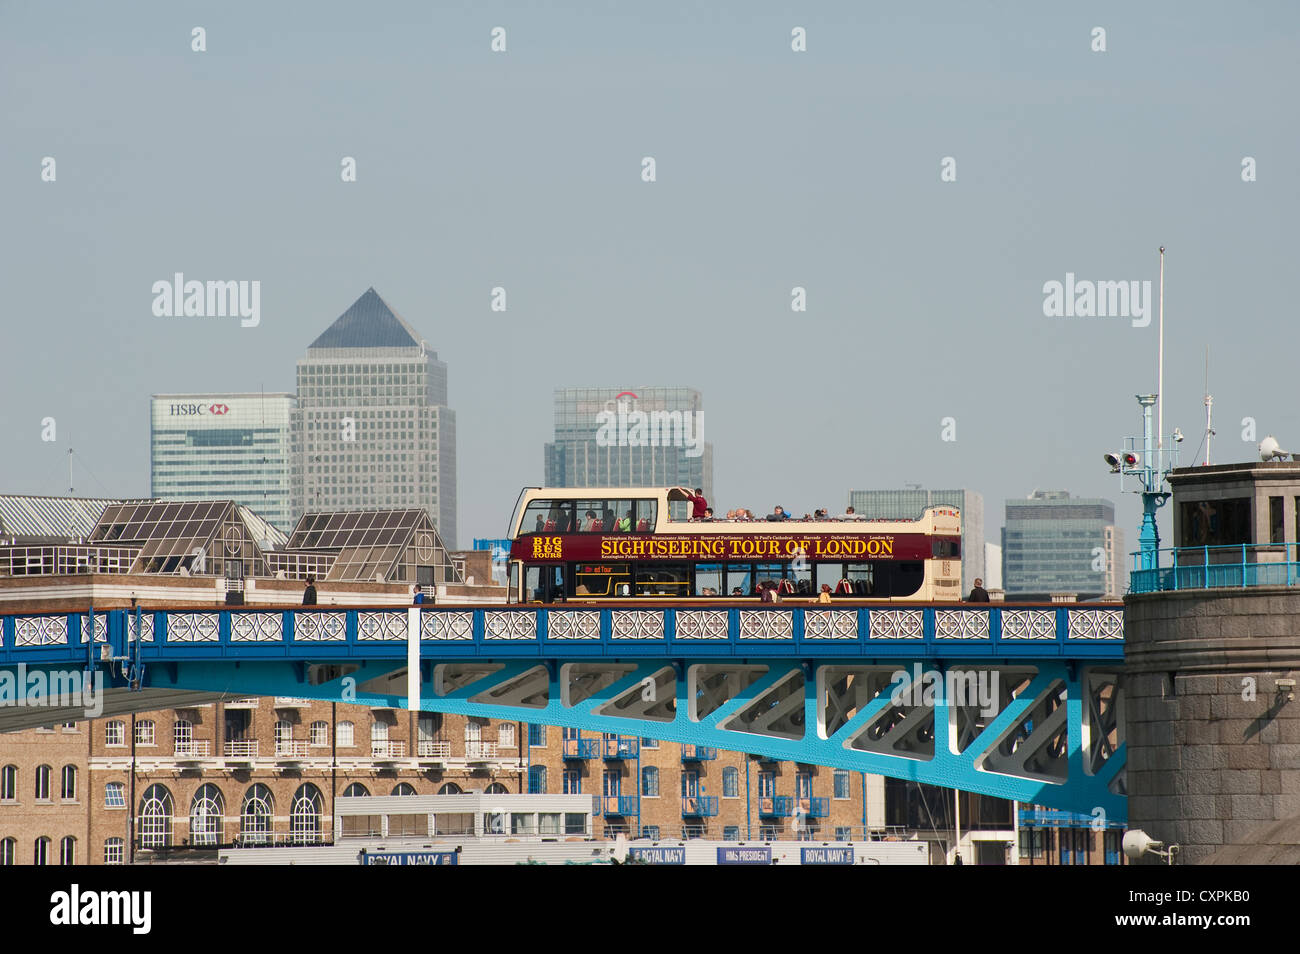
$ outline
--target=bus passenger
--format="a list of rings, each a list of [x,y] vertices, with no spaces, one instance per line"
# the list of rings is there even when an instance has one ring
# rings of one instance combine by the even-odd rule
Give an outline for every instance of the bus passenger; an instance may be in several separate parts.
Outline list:
[[[600,530],[600,522],[597,518],[595,511],[590,509],[586,511],[583,530],[587,532],[594,532]]]
[[[714,513],[712,507],[705,508],[705,514],[703,518],[706,521],[714,521]]]
[[[537,515],[534,533],[540,533],[544,532],[545,526],[545,519],[540,513]]]
[[[774,511],[765,518],[769,521],[783,521],[789,519],[789,516],[780,505],[774,507]]]
[[[692,510],[690,519],[695,520],[703,519],[707,508],[707,500],[703,497],[701,488],[696,488],[693,495],[685,491],[685,488],[681,488],[692,505]]]
[[[616,532],[631,532],[632,528],[632,511],[628,510],[624,517],[619,520],[616,527]]]
[[[615,516],[613,510],[604,507],[601,531],[607,533],[613,530],[615,522]]]
[[[818,603],[831,603],[832,601],[831,589],[830,584],[822,583],[818,597]]]

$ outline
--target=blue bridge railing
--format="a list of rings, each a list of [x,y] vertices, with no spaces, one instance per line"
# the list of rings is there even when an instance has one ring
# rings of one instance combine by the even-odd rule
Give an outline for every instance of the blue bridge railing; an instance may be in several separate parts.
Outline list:
[[[1141,568],[1142,553],[1134,552],[1134,567],[1130,575],[1130,592],[1135,594],[1213,588],[1288,587],[1300,584],[1300,562],[1289,558],[1296,555],[1292,546],[1284,544],[1239,544],[1241,545],[1166,548],[1157,551],[1155,568]]]
[[[1125,828],[1125,819],[1112,819],[1105,816],[1054,809],[1035,808],[1019,810],[1019,827],[1089,828],[1095,829],[1104,828]]]

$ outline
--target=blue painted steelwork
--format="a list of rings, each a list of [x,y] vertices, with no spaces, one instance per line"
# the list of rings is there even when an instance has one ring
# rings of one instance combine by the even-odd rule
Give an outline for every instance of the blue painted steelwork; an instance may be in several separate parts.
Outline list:
[[[804,815],[809,818],[825,818],[829,817],[830,811],[830,800],[826,797],[812,797],[808,798],[800,798],[799,803]]]
[[[775,796],[771,797],[759,797],[759,817],[774,818],[781,818],[792,817],[794,813],[794,798],[790,796]]]
[[[682,796],[682,817],[713,817],[717,815],[719,810],[718,798],[714,796]]]
[[[1277,544],[1241,544],[1237,545],[1168,548],[1156,549],[1152,558],[1141,552],[1133,553],[1134,568],[1130,575],[1130,593],[1145,593],[1214,588],[1287,587],[1300,585],[1300,562],[1285,560],[1289,546]]]
[[[563,748],[562,757],[567,760],[590,759],[596,758],[600,750],[601,740],[595,739],[563,739]]]
[[[601,796],[603,814],[607,817],[613,816],[638,817],[637,796],[628,795]]]
[[[684,745],[681,749],[681,755],[680,757],[682,762],[696,761],[707,761],[716,760],[718,754],[716,749],[708,746],[692,745]]]
[[[434,607],[420,613],[421,709],[613,734],[611,755],[636,758],[640,737],[872,773],[1087,813],[1100,806],[1112,820],[1127,816],[1119,776],[1125,761],[1122,738],[1112,745],[1116,723],[1096,723],[1095,685],[1123,662],[1123,610],[1115,604],[825,607],[784,604],[770,609],[721,605],[674,609],[628,604],[615,608]],[[407,609],[214,607],[210,610],[147,610],[136,620],[129,612],[8,614],[0,617],[0,674],[98,666],[110,689],[181,690],[243,696],[291,696],[402,708],[406,704]],[[986,718],[972,718],[970,705],[950,705],[944,675],[1002,673],[1021,687]],[[934,678],[933,695],[902,706],[889,691],[892,672],[898,688],[918,677]],[[834,694],[846,680],[864,687],[873,672],[885,679],[868,692]],[[635,815],[635,796],[618,796],[617,812]],[[1031,743],[1045,745],[1050,758],[1028,759]]]
[[[602,758],[606,761],[618,761],[639,758],[639,736],[635,737],[623,737],[607,738],[603,740]]]
[[[1020,827],[1088,828],[1093,829],[1107,828],[1120,829],[1125,828],[1125,821],[1095,815],[1056,809],[1021,809],[1018,814]]]

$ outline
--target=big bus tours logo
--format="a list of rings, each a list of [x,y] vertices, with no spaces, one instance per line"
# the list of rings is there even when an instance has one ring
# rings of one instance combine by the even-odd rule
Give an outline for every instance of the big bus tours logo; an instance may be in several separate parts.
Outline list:
[[[606,402],[603,409],[596,414],[597,433],[596,444],[602,447],[682,447],[686,457],[699,457],[703,454],[702,411],[660,410],[642,411],[637,407],[638,397],[634,392],[623,392]]]

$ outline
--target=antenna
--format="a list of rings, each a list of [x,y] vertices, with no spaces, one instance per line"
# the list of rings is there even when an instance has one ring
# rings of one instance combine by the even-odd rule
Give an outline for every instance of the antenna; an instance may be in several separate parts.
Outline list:
[[[1209,466],[1211,462],[1211,439],[1215,432],[1212,427],[1212,396],[1209,391],[1208,380],[1209,347],[1207,343],[1206,349],[1205,370],[1205,387],[1204,402],[1206,410],[1206,449],[1205,466]]]
[[[1157,429],[1156,433],[1157,447],[1157,453],[1163,449],[1163,310],[1164,284],[1164,255],[1165,249],[1162,245],[1159,249],[1160,259],[1159,290],[1158,365],[1157,400]]]
[[[69,481],[69,496],[75,496],[75,491],[73,485],[73,472],[72,468],[73,462],[73,449],[70,447],[68,451]]]

